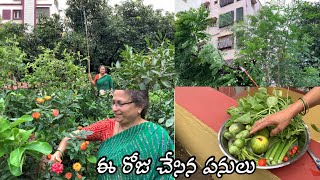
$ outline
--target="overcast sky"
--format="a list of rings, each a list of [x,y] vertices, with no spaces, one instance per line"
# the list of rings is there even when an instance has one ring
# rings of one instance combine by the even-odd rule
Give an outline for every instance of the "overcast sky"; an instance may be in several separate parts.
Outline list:
[[[175,9],[174,4],[174,0],[144,0],[144,4],[148,5],[152,4],[155,9],[162,9],[166,11],[173,12],[174,12]],[[111,5],[118,4],[124,0],[111,0],[109,1]]]

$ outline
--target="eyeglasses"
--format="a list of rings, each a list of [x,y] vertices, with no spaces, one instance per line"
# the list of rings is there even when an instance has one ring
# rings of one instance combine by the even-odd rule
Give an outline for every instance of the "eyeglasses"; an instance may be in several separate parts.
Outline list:
[[[131,102],[122,103],[116,102],[112,102],[111,107],[115,106],[118,107],[123,107],[124,105],[134,103],[134,101],[129,101]]]

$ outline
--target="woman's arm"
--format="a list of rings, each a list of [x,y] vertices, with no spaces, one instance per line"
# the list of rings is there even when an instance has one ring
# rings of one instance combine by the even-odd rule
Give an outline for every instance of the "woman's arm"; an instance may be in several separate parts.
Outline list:
[[[304,103],[300,100],[299,100],[294,103],[290,105],[285,109],[276,113],[270,115],[258,121],[253,125],[251,130],[250,133],[252,134],[270,125],[276,125],[276,127],[271,131],[271,135],[274,135],[278,133],[288,126],[292,118],[304,110]],[[309,105],[309,109],[315,106],[320,104],[320,87],[315,87],[303,96],[303,100]]]
[[[88,75],[89,80],[92,85],[96,85],[96,81],[92,79],[92,77],[90,73]]]
[[[64,137],[61,141],[55,153],[51,156],[51,160],[56,160],[60,162],[62,161],[62,157],[66,149],[68,144],[68,140],[70,140],[70,138],[68,137]],[[75,130],[77,131],[73,131],[72,135],[73,133],[75,134],[79,133],[79,130]],[[80,137],[76,136],[75,137],[75,138],[80,139],[81,139]]]

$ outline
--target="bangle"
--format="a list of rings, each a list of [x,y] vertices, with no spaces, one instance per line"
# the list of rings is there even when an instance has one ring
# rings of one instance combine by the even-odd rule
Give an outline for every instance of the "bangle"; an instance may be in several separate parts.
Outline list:
[[[305,102],[303,98],[299,98],[299,100],[301,100],[304,106],[304,109],[302,113],[301,111],[301,115],[306,115],[304,114],[308,113],[309,109],[309,107],[308,103]]]
[[[64,154],[61,150],[57,149],[56,152],[60,152],[60,153],[63,158]]]

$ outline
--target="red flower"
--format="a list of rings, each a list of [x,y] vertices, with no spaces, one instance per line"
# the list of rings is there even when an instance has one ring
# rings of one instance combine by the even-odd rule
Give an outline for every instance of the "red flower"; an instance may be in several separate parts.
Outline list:
[[[63,171],[63,164],[62,164],[59,162],[54,162],[56,163],[52,164],[51,168],[51,172],[55,172],[57,174],[61,174]]]
[[[53,109],[52,112],[53,116],[56,117],[59,115],[59,110],[57,109]]]

